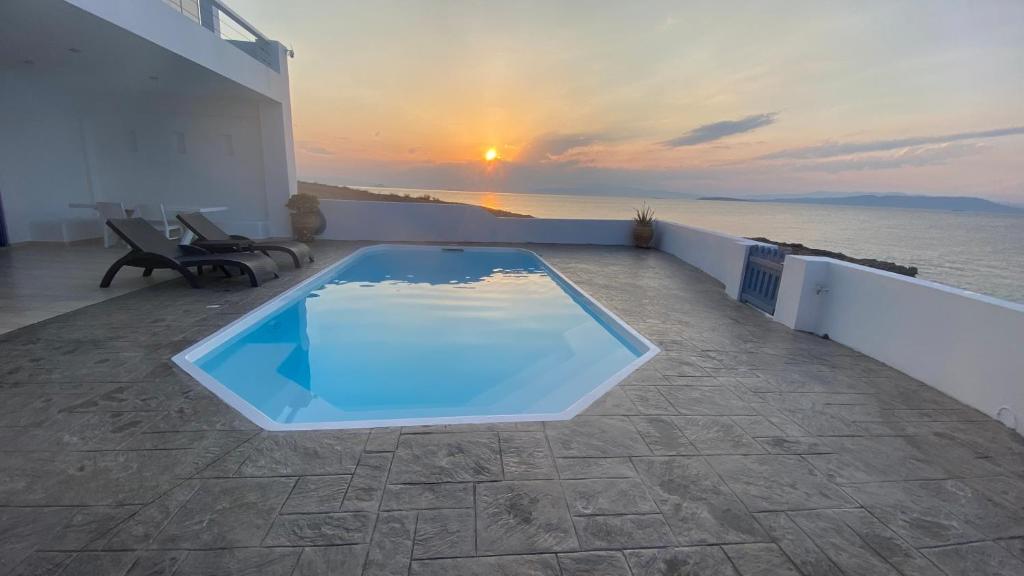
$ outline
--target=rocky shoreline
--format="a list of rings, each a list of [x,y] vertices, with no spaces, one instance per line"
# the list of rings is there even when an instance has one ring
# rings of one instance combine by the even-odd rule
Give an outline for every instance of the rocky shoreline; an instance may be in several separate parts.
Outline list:
[[[776,245],[786,253],[803,256],[814,256],[827,257],[911,277],[916,277],[918,273],[918,268],[913,266],[906,266],[887,261],[855,258],[842,253],[808,247],[799,243],[791,243],[779,242],[761,237],[748,238],[758,242]]]
[[[428,194],[424,194],[417,196],[375,192],[346,186],[338,186],[302,181],[298,181],[298,191],[316,196],[322,199],[369,201],[402,202],[448,204],[458,204],[469,205],[464,203],[445,201]],[[498,217],[513,218],[532,218],[532,216],[484,206],[478,206]]]

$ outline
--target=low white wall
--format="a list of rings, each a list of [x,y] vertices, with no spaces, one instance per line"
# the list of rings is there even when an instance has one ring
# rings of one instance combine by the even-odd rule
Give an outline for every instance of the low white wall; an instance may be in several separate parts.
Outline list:
[[[709,230],[667,222],[658,222],[655,247],[680,259],[700,269],[724,284],[727,295],[738,300],[749,247],[759,243],[750,240]]]
[[[789,327],[828,336],[832,339],[889,365],[997,419],[1024,434],[1024,306],[938,284],[826,258],[787,256],[775,318]]]
[[[498,218],[478,206],[421,203],[321,200],[321,208],[329,222],[324,239],[347,240],[449,242],[490,242],[628,245],[632,243],[632,220],[597,220],[530,218]],[[756,242],[708,230],[667,222],[657,222],[655,247],[701,269],[724,284],[727,294],[733,298],[738,298],[747,251]]]
[[[498,218],[478,206],[422,203],[321,200],[321,208],[329,224],[322,238],[340,240],[447,242],[569,243],[574,244],[627,245],[631,242],[632,222],[627,220],[596,220],[517,218]]]

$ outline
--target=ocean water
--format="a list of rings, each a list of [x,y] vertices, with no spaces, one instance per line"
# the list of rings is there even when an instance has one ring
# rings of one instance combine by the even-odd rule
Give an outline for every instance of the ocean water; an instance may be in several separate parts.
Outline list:
[[[657,219],[711,229],[744,237],[766,237],[776,241],[801,243],[811,247],[842,252],[853,257],[881,259],[918,267],[920,278],[1024,304],[1024,216],[942,211],[765,203],[724,202],[681,199],[657,199],[581,196],[371,188],[380,191],[418,195],[427,193],[442,199],[503,209],[539,217],[616,219],[631,218],[634,209],[645,202],[654,208]]]

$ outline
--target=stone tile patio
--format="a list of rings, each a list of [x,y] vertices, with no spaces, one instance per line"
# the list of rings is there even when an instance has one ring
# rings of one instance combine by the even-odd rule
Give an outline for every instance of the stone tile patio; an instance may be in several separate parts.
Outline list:
[[[169,357],[317,270],[292,271],[256,290],[235,281],[210,279],[202,291],[174,281],[124,295],[0,336],[0,574],[179,575],[574,575],[781,574],[827,575],[1024,574],[1024,442],[999,424],[904,375],[832,342],[789,331],[748,307],[728,300],[712,279],[664,254],[620,248],[539,246],[535,249],[580,286],[662,347],[663,353],[572,421],[290,433],[262,432],[168,363]],[[319,267],[359,247],[353,243],[318,243]]]

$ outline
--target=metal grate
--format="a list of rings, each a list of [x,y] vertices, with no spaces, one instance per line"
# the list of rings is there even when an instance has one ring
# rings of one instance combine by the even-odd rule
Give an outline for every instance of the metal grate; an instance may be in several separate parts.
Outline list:
[[[774,314],[783,268],[785,254],[778,247],[767,245],[756,245],[751,247],[748,253],[740,299],[769,314]]]

